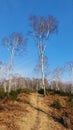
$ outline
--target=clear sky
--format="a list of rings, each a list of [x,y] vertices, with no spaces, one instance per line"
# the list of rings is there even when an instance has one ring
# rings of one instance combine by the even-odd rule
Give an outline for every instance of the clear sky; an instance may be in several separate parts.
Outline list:
[[[69,61],[73,61],[73,0],[0,0],[0,44],[1,42],[1,41],[4,36],[8,36],[13,32],[19,32],[23,34],[26,39],[28,37],[27,34],[29,30],[29,23],[28,19],[30,15],[44,16],[53,15],[59,22],[58,30],[58,34],[51,35],[49,41],[48,40],[48,45],[46,51],[46,56],[47,54],[49,65],[50,63],[49,69],[53,69],[57,66],[63,66],[65,62]],[[20,73],[26,77],[33,77],[33,70],[37,62],[37,51],[35,43],[31,38],[29,38],[28,43],[27,49],[27,53],[25,55],[18,57],[17,55],[14,60],[14,67],[16,72]],[[9,54],[6,48],[0,47],[0,60],[7,63],[8,61],[9,63]]]

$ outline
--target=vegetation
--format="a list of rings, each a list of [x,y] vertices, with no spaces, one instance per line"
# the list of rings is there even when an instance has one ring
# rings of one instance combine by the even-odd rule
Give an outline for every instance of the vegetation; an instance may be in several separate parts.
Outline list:
[[[5,93],[3,88],[0,88],[0,99],[2,99],[8,94],[6,93]]]
[[[5,93],[3,88],[1,88],[0,91],[0,99],[4,99],[6,97],[10,100],[16,100],[18,95],[18,94],[23,93],[30,94],[28,93],[34,92],[30,89],[26,89],[28,88],[22,89],[20,88],[16,90],[11,90],[10,93],[6,92]]]
[[[53,104],[51,104],[51,107],[58,109],[61,109],[62,107],[62,106],[59,100],[57,99],[53,101]]]
[[[38,90],[39,95],[40,94],[44,94],[44,88],[43,90],[42,88]]]
[[[68,104],[71,109],[73,106],[73,100],[68,103]]]
[[[68,98],[68,104],[71,109],[73,106],[73,95],[70,95]]]

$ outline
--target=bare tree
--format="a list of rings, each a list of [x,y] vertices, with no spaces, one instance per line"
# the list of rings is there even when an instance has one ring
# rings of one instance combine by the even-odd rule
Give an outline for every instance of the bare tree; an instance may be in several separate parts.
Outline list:
[[[69,72],[70,74],[72,85],[72,93],[73,91],[73,61],[69,61],[65,63],[65,70]]]
[[[8,92],[12,91],[11,90],[11,81],[12,77],[13,63],[15,54],[18,54],[19,52],[19,55],[22,50],[26,51],[25,50],[26,45],[25,47],[26,44],[26,40],[24,40],[22,35],[20,34],[22,33],[13,33],[8,37],[4,37],[2,41],[4,46],[6,46],[10,54],[10,58],[9,71],[9,85]]]
[[[32,37],[33,37],[36,42],[36,44],[38,48],[39,54],[41,61],[41,65],[42,79],[42,85],[44,89],[44,96],[46,93],[45,92],[45,88],[44,77],[45,79],[44,72],[44,59],[45,51],[47,46],[47,42],[49,38],[50,35],[56,32],[57,32],[58,22],[53,16],[43,17],[31,16],[29,19],[31,30],[31,32],[29,32]]]
[[[56,81],[56,89],[59,90],[59,85],[58,84],[60,81],[62,75],[64,71],[65,70],[61,67],[56,67],[53,71],[53,73],[52,71],[54,81]]]

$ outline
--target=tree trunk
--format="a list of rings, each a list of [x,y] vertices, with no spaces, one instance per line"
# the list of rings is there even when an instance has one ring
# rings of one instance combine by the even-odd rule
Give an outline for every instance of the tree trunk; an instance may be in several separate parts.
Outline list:
[[[12,78],[11,74],[12,70],[11,69],[13,68],[10,68],[9,72],[10,70],[9,75],[9,83],[8,92],[12,91],[11,90],[11,88]]]
[[[4,85],[3,83],[4,89],[5,94],[7,91],[7,90],[6,86],[7,88],[6,83],[4,80]]]
[[[56,80],[56,90],[59,90],[59,87],[58,80]]]
[[[72,68],[72,74],[71,79],[72,77],[72,82],[71,93],[73,93],[73,66]]]
[[[8,92],[12,91],[11,90],[12,82],[12,68],[14,55],[14,50],[12,50],[11,57],[10,56],[10,60],[9,73],[9,85]]]
[[[44,57],[42,52],[41,61],[42,69],[41,67],[42,75],[42,84],[44,91],[44,97],[46,94],[45,86],[44,77]]]

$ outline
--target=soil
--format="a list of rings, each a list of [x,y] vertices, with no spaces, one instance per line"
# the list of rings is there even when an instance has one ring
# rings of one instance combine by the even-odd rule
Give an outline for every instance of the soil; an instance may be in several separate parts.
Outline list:
[[[18,96],[17,101],[10,101],[6,99],[5,99],[1,101],[0,102],[0,130],[66,130],[68,129],[64,127],[61,123],[57,121],[52,117],[54,113],[53,114],[53,110],[48,104],[51,101],[48,98],[49,97],[45,98],[43,96],[36,93],[26,94],[23,93]],[[47,101],[49,100],[49,102]]]

